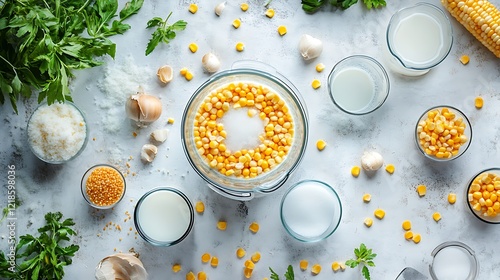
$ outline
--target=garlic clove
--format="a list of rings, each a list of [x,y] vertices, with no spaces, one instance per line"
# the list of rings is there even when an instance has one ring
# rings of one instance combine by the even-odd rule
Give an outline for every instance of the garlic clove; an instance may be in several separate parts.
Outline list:
[[[215,7],[214,11],[217,16],[220,16],[221,15],[223,10],[224,10],[226,2],[222,2],[220,3]]]
[[[155,158],[158,151],[157,147],[155,145],[149,144],[144,144],[141,150],[141,160],[143,160],[145,162],[151,163]]]
[[[151,134],[152,139],[153,139],[158,142],[163,143],[167,138],[169,130],[167,129],[156,129],[158,130],[154,130]]]
[[[96,268],[95,277],[98,280],[112,280],[119,279],[142,280],[147,280],[148,275],[141,261],[136,257],[132,254],[124,253],[118,253],[105,258],[100,261]]]
[[[160,67],[157,72],[157,76],[160,81],[165,84],[169,83],[173,78],[173,72],[174,72],[172,67],[168,65],[163,65],[165,66]]]
[[[160,100],[156,97],[148,94],[143,93],[140,93],[130,96],[126,103],[126,112],[128,117],[133,120],[137,122],[144,123],[149,123],[153,122],[159,118],[162,112],[162,105]]]
[[[309,60],[318,57],[321,53],[323,49],[323,45],[322,41],[307,34],[304,34],[301,38],[299,44],[299,50],[302,56],[305,60]]]
[[[378,152],[374,151],[367,151],[369,152],[365,152],[361,158],[361,164],[364,170],[367,171],[375,171],[381,168],[384,162],[383,158]]]
[[[220,67],[221,64],[220,61],[217,56],[212,53],[206,53],[202,58],[202,65],[205,71],[209,73],[213,73],[218,71]]]

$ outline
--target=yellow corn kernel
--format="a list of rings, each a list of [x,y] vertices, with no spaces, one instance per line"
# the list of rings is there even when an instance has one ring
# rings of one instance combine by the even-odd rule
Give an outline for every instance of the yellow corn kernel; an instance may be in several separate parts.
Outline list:
[[[249,279],[250,278],[251,278],[253,271],[253,269],[245,267],[244,270],[244,274],[245,278]]]
[[[367,203],[371,201],[371,194],[367,193],[365,193],[362,198],[365,203]]]
[[[426,193],[426,186],[424,185],[418,185],[416,189],[417,192],[420,197],[423,197]]]
[[[168,118],[167,122],[169,123],[167,124],[173,124],[175,120],[173,119],[175,118]]]
[[[259,230],[259,224],[255,222],[252,222],[249,227],[249,230],[254,233],[257,233]]]
[[[413,232],[411,231],[406,231],[404,234],[405,239],[408,240],[412,240],[413,238]]]
[[[179,273],[177,272],[181,271],[182,268],[181,265],[176,263],[176,265],[175,263],[172,267],[172,271],[175,273]]]
[[[448,201],[450,204],[454,204],[456,201],[456,194],[454,193],[449,193],[448,196]]]
[[[312,89],[317,89],[321,86],[321,82],[317,79],[314,79],[311,84],[311,86],[314,88]]]
[[[222,231],[225,231],[227,227],[227,222],[225,221],[219,221],[217,224],[217,228]]]
[[[318,275],[321,271],[322,267],[320,266],[322,265],[316,264],[312,266],[311,271],[314,275]]]
[[[459,60],[460,60],[460,62],[464,65],[468,64],[470,60],[469,56],[467,55],[462,55]]]
[[[484,101],[482,97],[481,96],[477,96],[475,99],[475,106],[477,109],[481,109],[483,107],[484,103]]]
[[[242,42],[238,42],[236,45],[236,47],[235,47],[238,52],[242,52],[244,49],[244,44]]]
[[[242,258],[246,255],[246,251],[242,248],[241,247],[237,249],[236,253],[237,257],[241,259]]]
[[[316,144],[317,149],[320,151],[321,151],[325,148],[327,144],[324,140],[320,139],[319,139]]]
[[[372,219],[368,217],[364,219],[364,222],[365,226],[370,227],[371,227],[373,223],[373,219]]]
[[[325,69],[325,65],[322,63],[318,63],[315,67],[315,69],[318,73],[323,71]]]
[[[189,44],[189,50],[193,53],[195,53],[198,49],[198,45],[196,43],[193,43]]]
[[[332,270],[335,272],[339,271],[341,268],[340,264],[338,263],[340,262],[334,261],[332,264]]]
[[[248,10],[249,6],[247,3],[243,3],[240,5],[240,9],[245,12],[246,11]]]
[[[192,3],[191,5],[190,3],[189,9],[189,13],[190,11],[193,15],[194,14],[198,11],[198,7],[197,4]]]
[[[185,67],[184,67],[180,69],[180,74],[183,76],[185,76],[188,71],[189,70]]]
[[[259,262],[261,258],[261,254],[259,252],[255,252],[251,257],[251,261],[255,263]]]
[[[308,266],[308,261],[306,260],[301,260],[299,264],[300,269],[303,271],[307,270]]]
[[[265,13],[265,15],[269,18],[273,18],[275,14],[275,11],[272,9],[268,9]]]
[[[215,268],[216,267],[218,266],[219,261],[217,257],[213,256],[210,262],[211,266]]]
[[[196,280],[195,274],[191,271],[187,273],[186,276],[186,280]]]
[[[385,168],[386,172],[390,173],[388,174],[393,174],[395,170],[395,166],[392,164],[388,164]]]
[[[207,276],[205,272],[203,271],[199,271],[197,277],[198,275],[198,280],[206,280],[207,278]]]
[[[208,263],[210,261],[211,257],[212,256],[208,253],[204,253],[201,257],[201,261],[204,263]]]
[[[185,78],[187,81],[191,81],[192,80],[194,76],[193,75],[190,71],[186,72],[185,77]]]
[[[239,19],[235,19],[232,24],[235,29],[238,29],[241,25],[241,20]]]
[[[354,177],[358,177],[360,173],[360,169],[361,170],[359,166],[353,166],[351,169],[351,175]]]
[[[441,221],[441,214],[438,212],[434,212],[432,216],[435,221],[438,222],[440,219]]]
[[[421,239],[421,235],[417,233],[418,234],[414,234],[412,238],[412,241],[416,244],[420,243]]]
[[[244,267],[251,269],[254,269],[255,268],[255,264],[250,260],[246,260],[244,264]]]
[[[374,211],[374,216],[379,219],[380,219],[380,220],[384,218],[385,214],[385,211],[382,209],[379,208]]]
[[[411,222],[409,220],[405,220],[404,222],[403,220],[402,227],[405,231],[409,231],[411,228]]]
[[[277,30],[280,36],[284,36],[287,32],[287,30],[286,26],[282,25],[281,25],[279,26],[278,26]]]
[[[202,201],[198,201],[195,206],[196,212],[202,214],[204,212],[205,208],[205,206],[203,202]]]

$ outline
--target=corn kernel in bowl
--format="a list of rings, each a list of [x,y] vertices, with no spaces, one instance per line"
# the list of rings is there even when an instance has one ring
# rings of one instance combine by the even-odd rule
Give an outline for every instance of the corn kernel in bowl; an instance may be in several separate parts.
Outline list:
[[[474,176],[466,189],[466,202],[470,210],[474,215],[474,216],[487,223],[500,224],[500,168],[492,168],[483,171]]]

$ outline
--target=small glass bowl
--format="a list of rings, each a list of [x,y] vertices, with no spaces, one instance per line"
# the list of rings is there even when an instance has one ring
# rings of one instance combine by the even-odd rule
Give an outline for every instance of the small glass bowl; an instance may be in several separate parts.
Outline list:
[[[179,243],[187,237],[192,229],[194,224],[194,209],[192,204],[186,195],[179,190],[171,187],[157,187],[144,194],[139,200],[135,208],[134,215],[134,223],[138,233],[146,242],[155,246],[169,247]]]
[[[291,236],[300,241],[305,242],[317,242],[325,239],[335,232],[340,223],[342,215],[342,205],[339,197],[335,190],[329,185],[323,182],[315,180],[305,180],[297,183],[287,190],[282,199],[280,209],[280,214],[282,223],[285,229]]]
[[[390,83],[388,75],[385,69],[378,61],[371,57],[363,55],[354,55],[345,58],[337,63],[333,68],[328,77],[328,88],[330,97],[335,105],[341,110],[352,115],[362,115],[370,113],[381,107],[387,98],[390,90]]]
[[[116,168],[110,165],[106,164],[100,164],[92,167],[87,170],[84,174],[81,181],[81,191],[84,198],[87,203],[91,206],[98,209],[109,209],[113,207],[122,200],[126,191],[126,182],[124,177],[122,173]],[[118,199],[111,204],[105,205],[99,205],[92,201],[87,192],[87,182],[92,173],[96,170],[101,169],[107,169],[110,171],[115,173],[115,175],[119,175],[119,177],[123,182],[123,189]]]
[[[415,142],[418,149],[426,158],[437,161],[442,162],[454,160],[464,154],[470,145],[472,141],[472,129],[470,121],[464,113],[458,109],[454,107],[446,105],[441,105],[439,106],[435,106],[425,111],[419,118],[416,124],[415,131]],[[421,132],[419,130],[419,124],[427,119],[429,112],[442,109],[445,108],[449,110],[449,112],[454,113],[456,119],[461,118],[465,126],[463,133],[464,136],[467,137],[467,142],[463,143],[460,147],[458,153],[449,157],[439,157],[435,155],[426,153],[426,150],[420,143]],[[434,149],[437,149],[436,145]],[[446,135],[442,137],[447,137]]]
[[[475,280],[479,273],[479,264],[474,251],[464,243],[456,241],[448,241],[439,245],[432,251],[431,255],[433,258],[433,262],[429,266],[429,270],[432,280],[459,279],[453,277],[457,275],[445,275],[448,273],[455,273],[453,274],[464,273],[460,275],[460,279],[469,280]],[[469,268],[467,272],[464,265],[468,262],[469,264]],[[462,278],[462,276],[466,276],[466,278]],[[443,277],[440,279],[439,276]]]
[[[474,209],[475,202],[469,200],[469,193],[472,197],[472,193],[474,193],[473,186],[475,183],[476,179],[481,180],[482,177],[487,174],[492,174],[496,175],[496,179],[491,178],[495,181],[500,182],[500,168],[498,167],[486,169],[478,173],[474,176],[472,178],[468,184],[465,193],[465,198],[464,200],[467,205],[467,207],[474,216],[480,220],[486,223],[493,224],[500,224],[500,214],[493,216],[486,215],[482,209],[478,211]],[[499,199],[493,203],[500,203],[500,196],[497,189],[493,190],[490,194],[494,192]],[[470,198],[473,199],[473,197]],[[490,202],[485,202],[488,203]]]

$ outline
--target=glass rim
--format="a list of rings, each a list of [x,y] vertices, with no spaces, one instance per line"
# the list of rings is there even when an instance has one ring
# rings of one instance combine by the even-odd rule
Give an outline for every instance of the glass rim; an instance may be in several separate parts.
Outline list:
[[[468,254],[471,267],[471,270],[466,280],[472,280],[476,279],[479,273],[479,263],[476,256],[475,252],[466,244],[459,241],[447,241],[438,245],[431,253],[433,260],[431,264],[429,264],[429,270],[432,280],[439,280],[435,274],[434,269],[434,264],[435,256],[441,251],[449,247],[457,247],[462,249]]]

